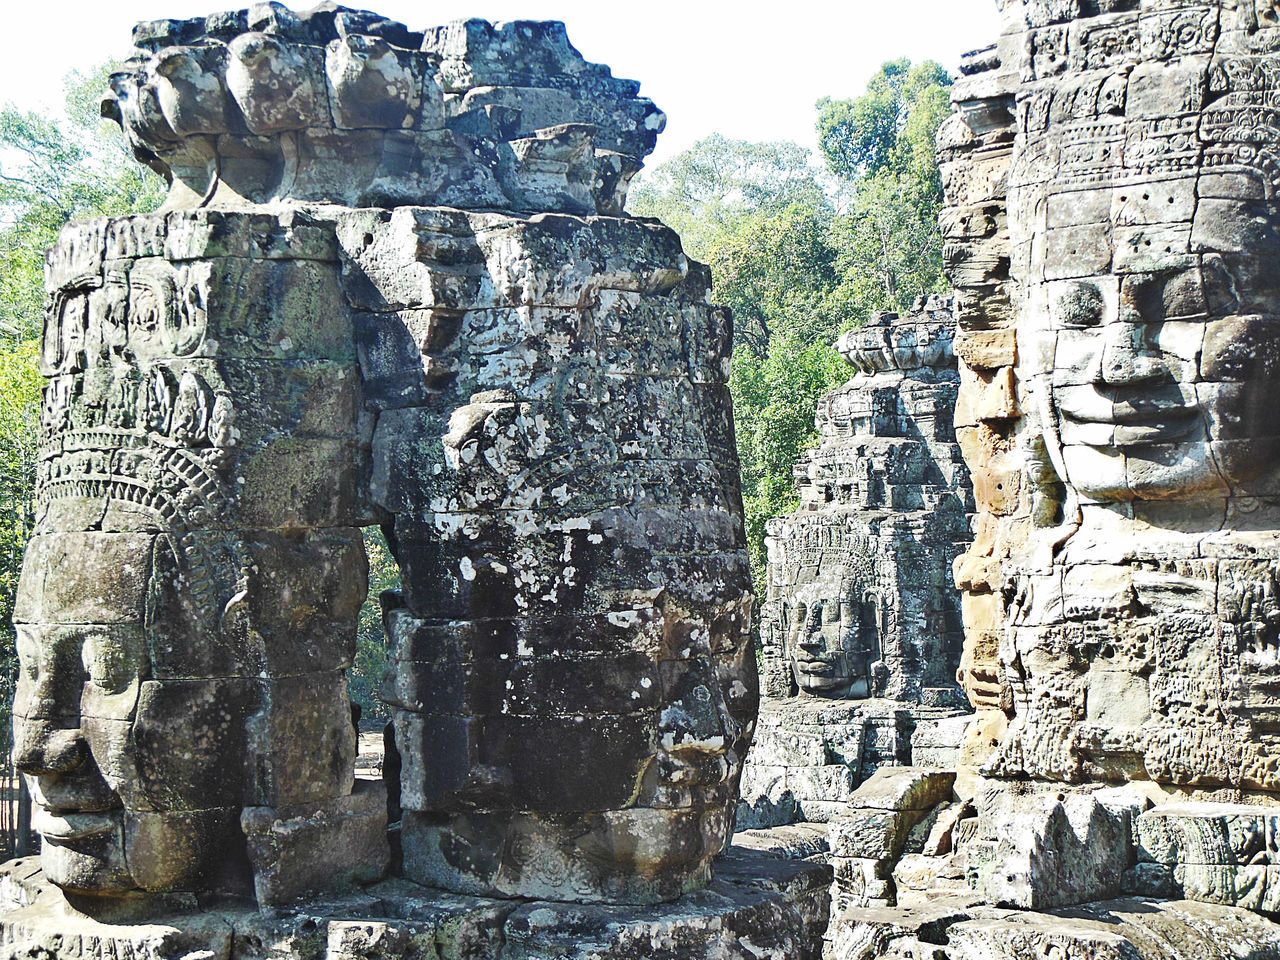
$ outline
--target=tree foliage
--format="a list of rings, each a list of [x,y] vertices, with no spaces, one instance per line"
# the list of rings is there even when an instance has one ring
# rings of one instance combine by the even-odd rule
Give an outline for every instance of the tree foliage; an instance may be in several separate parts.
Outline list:
[[[35,516],[33,495],[36,470],[41,381],[37,368],[37,351],[35,341],[22,341],[0,348],[0,621],[4,626],[0,639],[0,720],[7,726],[8,709],[13,697],[17,668],[11,625],[16,588],[21,569],[23,552]],[[6,738],[0,733],[0,743]]]
[[[884,63],[861,96],[846,100],[819,99],[817,124],[820,149],[832,173],[846,180],[856,181],[887,172],[937,179],[937,170],[933,155],[936,130],[949,112],[950,77],[942,67],[931,60],[915,66],[905,58]]]
[[[887,62],[871,80],[864,96],[842,101],[824,99],[818,103],[818,137],[825,168],[812,164],[809,152],[793,144],[743,142],[712,136],[659,167],[635,186],[630,207],[634,213],[659,217],[682,233],[688,252],[712,267],[716,299],[735,312],[735,351],[731,379],[749,537],[757,578],[763,574],[765,521],[797,506],[791,469],[801,452],[815,440],[813,413],[818,397],[851,374],[832,346],[839,335],[878,310],[906,310],[916,297],[942,289],[941,245],[936,223],[942,194],[933,148],[937,129],[949,111],[949,75],[934,62],[914,66],[906,59]]]

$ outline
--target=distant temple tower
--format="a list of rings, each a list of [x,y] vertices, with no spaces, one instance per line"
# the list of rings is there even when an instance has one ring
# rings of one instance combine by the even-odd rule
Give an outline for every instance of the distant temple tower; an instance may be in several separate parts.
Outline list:
[[[935,296],[918,302],[906,317],[886,312],[841,338],[836,347],[857,372],[850,381],[820,399],[815,415],[822,441],[801,457],[794,469],[801,505],[795,513],[768,521],[768,586],[760,621],[764,707],[744,786],[739,828],[766,827],[797,820],[823,821],[840,812],[849,794],[879,766],[939,761],[960,727],[935,721],[961,714],[964,701],[956,679],[962,644],[960,601],[951,576],[952,563],[968,544],[973,489],[956,441],[953,423],[959,380],[953,348],[953,319],[949,300]]]

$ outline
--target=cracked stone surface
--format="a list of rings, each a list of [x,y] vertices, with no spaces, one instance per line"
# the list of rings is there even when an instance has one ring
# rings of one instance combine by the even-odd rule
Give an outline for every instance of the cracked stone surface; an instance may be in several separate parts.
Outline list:
[[[759,701],[750,584],[728,384],[732,318],[709,301],[709,270],[689,260],[668,227],[621,216],[627,182],[651,149],[664,118],[637,86],[578,56],[560,23],[463,21],[419,33],[370,13],[326,4],[302,14],[273,3],[209,17],[139,24],[136,47],[104,102],[141,159],[171,180],[161,212],[69,224],[48,259],[37,516],[14,611],[22,670],[15,708],[18,765],[33,790],[45,878],[95,911],[229,893],[271,909],[379,880],[392,860],[386,829],[390,805],[407,876],[466,894],[594,903],[654,904],[705,888],[727,839]],[[398,783],[358,781],[346,680],[368,573],[361,527],[382,525],[402,572],[403,591],[383,597],[390,664],[383,695],[394,706]]]

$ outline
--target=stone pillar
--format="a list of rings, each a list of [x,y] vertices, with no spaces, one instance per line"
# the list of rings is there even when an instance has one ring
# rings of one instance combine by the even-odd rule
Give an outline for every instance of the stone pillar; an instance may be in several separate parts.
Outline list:
[[[114,78],[103,112],[120,122],[136,156],[170,180],[166,212],[69,226],[50,258],[39,528],[26,557],[18,607],[22,677],[17,706],[19,764],[34,789],[47,877],[68,891],[108,898],[243,889],[251,878],[260,905],[379,876],[387,861],[383,786],[353,781],[354,742],[345,679],[367,575],[359,526],[381,523],[402,566],[404,592],[385,599],[392,668],[386,685],[402,750],[405,864],[411,877],[468,893],[630,903],[672,899],[710,879],[710,861],[725,845],[758,702],[750,588],[727,377],[731,337],[729,314],[708,304],[709,272],[688,260],[670,229],[622,216],[627,186],[666,120],[635,84],[581,58],[558,23],[464,21],[418,33],[371,13],[327,5],[299,14],[272,2],[209,17],[139,24],[134,55]]]
[[[374,441],[373,497],[393,515],[392,536],[405,580],[402,596],[385,599],[391,661],[385,698],[396,706],[396,739],[402,755],[405,871],[413,879],[476,894],[632,902],[670,899],[708,879],[710,859],[727,843],[738,776],[756,713],[756,663],[749,637],[750,591],[726,382],[729,356],[728,314],[707,305],[708,273],[682,255],[676,235],[660,225],[608,218],[533,217],[403,208],[345,216],[339,226],[352,302],[357,306],[366,381],[384,383]],[[416,391],[394,379],[401,355],[412,357]]]
[[[1273,2],[1068,3],[1030,1],[1005,5],[1005,33],[995,49],[973,58],[940,144],[949,208],[943,219],[953,280],[972,296],[961,316],[963,438],[981,508],[975,546],[956,568],[967,594],[965,687],[988,718],[971,760],[988,779],[979,793],[976,837],[966,853],[972,881],[988,898],[1025,907],[1059,906],[1135,891],[1267,909],[1250,873],[1249,840],[1227,840],[1241,822],[1264,823],[1280,791],[1274,730],[1277,633],[1277,438],[1266,399],[1276,378],[1276,138],[1269,123],[1279,27]],[[1163,842],[1161,830],[1215,838],[1209,845]],[[1251,808],[1167,801],[1250,800]]]
[[[42,372],[49,378],[42,409],[36,534],[28,545],[15,613],[22,673],[15,706],[16,757],[35,798],[45,874],[69,891],[98,896],[238,888],[252,869],[263,902],[318,884],[298,876],[280,877],[271,822],[303,817],[314,834],[353,817],[368,822],[368,852],[334,868],[326,880],[378,877],[387,858],[381,784],[354,782],[355,740],[345,682],[368,571],[359,527],[373,516],[364,504],[370,419],[363,412],[349,310],[344,307],[332,230],[304,214],[189,211],[92,221],[67,228],[50,255]]]
[[[1006,194],[1014,134],[1014,96],[1018,78],[1013,66],[1014,46],[1022,41],[1021,11],[1010,8],[1005,18],[1005,32],[997,44],[965,56],[952,96],[956,111],[938,130],[938,159],[946,201],[940,220],[947,274],[955,288],[956,351],[961,381],[955,417],[956,438],[973,475],[976,512],[973,522],[973,543],[956,561],[953,578],[961,592],[965,639],[957,678],[978,715],[966,734],[959,765],[958,791],[973,796],[976,770],[995,747],[1007,721],[1001,707],[1008,705],[1008,686],[1003,684],[997,656],[1003,631],[1002,564],[1019,547],[1027,526],[1018,517],[1023,503],[1023,458],[1015,437],[1023,415],[1014,384],[1017,338],[1010,295],[1009,265],[1011,257]],[[1038,494],[1047,511],[1057,510],[1053,496]]]

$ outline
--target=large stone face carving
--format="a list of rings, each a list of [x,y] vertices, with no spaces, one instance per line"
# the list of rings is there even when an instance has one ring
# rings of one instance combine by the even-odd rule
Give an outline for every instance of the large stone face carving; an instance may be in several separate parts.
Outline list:
[[[833,941],[854,946],[879,940],[881,955],[925,954],[942,939],[947,957],[1229,955],[1235,930],[1246,952],[1275,952],[1276,924],[1246,912],[1274,913],[1270,832],[1280,786],[1276,721],[1277,447],[1264,402],[1275,375],[1274,305],[1277,301],[1274,102],[1280,23],[1271,0],[1026,0],[1001,4],[1005,29],[996,46],[968,57],[953,94],[958,110],[939,135],[947,266],[957,289],[957,353],[962,361],[956,432],[975,474],[975,544],[955,565],[964,598],[966,637],[961,679],[978,713],[957,778],[959,819],[938,818],[923,846],[856,869],[877,819],[854,815],[834,826],[849,864],[836,861],[837,888],[857,908],[889,888],[899,908],[871,918],[849,909],[832,920]]]
[[[952,315],[948,305],[935,297],[903,319],[889,313],[842,337],[837,347],[859,375],[820,400],[815,419],[823,440],[794,467],[802,507],[795,514],[769,522],[769,593],[761,614],[764,685],[768,697],[811,696],[843,699],[886,698],[919,703],[952,701],[962,631],[957,597],[950,585],[949,566],[967,538],[968,475],[955,444],[951,421],[957,384],[952,347]]]
[[[374,516],[363,504],[362,412],[349,313],[342,305],[336,249],[327,230],[306,216],[197,213],[174,219],[155,214],[69,226],[48,260],[50,298],[41,368],[48,378],[41,423],[37,529],[27,551],[15,611],[21,672],[15,705],[15,755],[35,798],[46,875],[67,889],[89,894],[164,892],[231,885],[248,872],[241,812],[306,808],[314,816],[337,815],[356,801],[378,810],[373,783],[352,799],[355,740],[345,686],[367,570],[358,526]],[[356,872],[375,877],[380,867],[358,863]]]
[[[1018,496],[989,498],[963,582],[992,598],[986,626],[1004,630],[997,644],[984,629],[970,637],[976,701],[1000,705],[1011,721],[990,770],[1067,781],[1142,778],[1179,791],[1274,791],[1279,789],[1273,680],[1277,671],[1274,569],[1279,550],[1274,512],[1277,441],[1265,407],[1276,349],[1271,313],[1276,301],[1273,139],[1266,130],[1276,27],[1249,3],[1108,4],[1106,10],[1034,2],[1011,12],[1002,76],[1020,75],[1015,99],[994,68],[985,94],[964,105],[943,144],[953,208],[946,218],[959,283],[976,291],[959,317],[964,336],[985,341],[964,388],[975,430],[968,449]],[[1007,236],[996,190],[982,191],[983,171],[1002,165],[1007,181]]]
[[[956,682],[962,635],[959,595],[951,583],[951,565],[968,541],[969,478],[951,427],[958,380],[952,348],[954,323],[949,303],[937,297],[922,301],[905,317],[885,313],[841,338],[837,346],[857,374],[820,400],[815,414],[821,440],[794,467],[801,508],[768,522],[768,592],[761,614],[763,708],[751,761],[745,775],[739,826],[773,826],[797,819],[825,821],[846,809],[857,786],[881,765],[911,764],[913,734],[921,725],[923,738],[937,740],[939,719],[957,714],[962,698]]]
[[[131,58],[106,102],[141,158],[170,177],[169,212],[68,226],[49,258],[38,529],[27,553],[16,612],[22,673],[15,712],[18,762],[35,795],[45,875],[68,891],[108,898],[246,889],[271,906],[321,887],[377,878],[388,863],[383,785],[357,781],[346,680],[367,573],[359,526],[382,523],[403,569],[404,594],[385,598],[392,667],[386,683],[403,757],[404,855],[409,876],[466,893],[628,903],[671,899],[708,881],[710,859],[724,847],[757,705],[756,661],[749,633],[751,597],[727,383],[730,317],[708,303],[708,271],[686,259],[670,229],[618,216],[628,183],[664,121],[635,85],[581,59],[558,24],[465,22],[418,34],[371,14],[325,5],[304,15],[267,3],[245,11],[139,25]]]
[[[575,900],[645,901],[670,898],[708,879],[710,859],[724,846],[757,707],[756,663],[749,633],[751,598],[726,382],[730,340],[727,313],[707,305],[707,271],[687,261],[670,229],[628,219],[511,216],[403,208],[345,215],[338,228],[361,336],[361,367],[379,413],[373,441],[372,497],[393,516],[392,539],[403,569],[404,595],[384,600],[392,663],[384,699],[396,705],[397,742],[402,754],[403,841],[407,876],[465,892]]]

